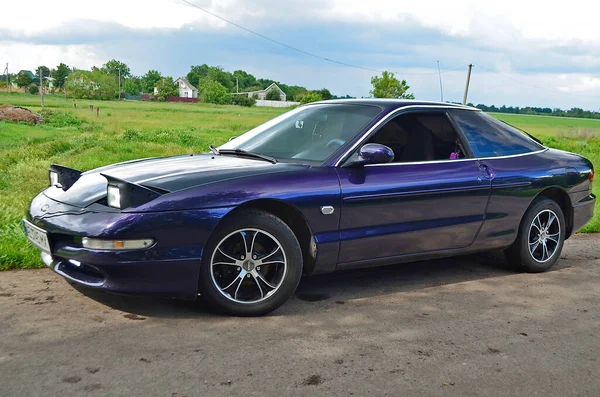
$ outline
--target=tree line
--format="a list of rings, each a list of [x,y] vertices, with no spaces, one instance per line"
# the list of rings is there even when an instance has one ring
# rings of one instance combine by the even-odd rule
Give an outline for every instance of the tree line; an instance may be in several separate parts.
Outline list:
[[[542,115],[562,117],[574,117],[581,118],[600,119],[600,112],[594,111],[584,110],[578,107],[574,107],[568,110],[564,110],[559,108],[537,107],[516,107],[510,106],[508,107],[504,105],[497,107],[493,105],[489,106],[482,104],[473,105],[472,103],[468,103],[469,106],[473,106],[487,112],[494,112],[514,114],[537,115]]]

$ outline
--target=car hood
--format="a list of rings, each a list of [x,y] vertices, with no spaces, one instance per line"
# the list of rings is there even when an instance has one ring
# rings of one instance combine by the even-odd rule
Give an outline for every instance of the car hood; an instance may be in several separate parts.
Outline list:
[[[214,155],[205,154],[160,158],[153,158],[120,163],[99,168],[83,173],[79,179],[66,191],[57,187],[50,187],[44,191],[45,195],[52,199],[75,206],[85,207],[98,201],[106,196],[107,180],[102,174],[163,192],[172,192],[187,188],[229,179],[241,178],[252,175],[281,172],[288,169],[307,166],[282,163],[273,164],[265,161],[226,155]]]

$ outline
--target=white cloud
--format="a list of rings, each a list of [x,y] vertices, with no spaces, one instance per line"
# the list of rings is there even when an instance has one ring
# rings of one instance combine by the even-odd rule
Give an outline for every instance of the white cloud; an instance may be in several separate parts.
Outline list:
[[[6,42],[0,41],[0,62],[3,71],[6,62],[9,62],[9,72],[15,73],[23,69],[28,70],[32,70],[41,65],[47,65],[53,67],[61,62],[70,65],[75,65],[81,69],[88,69],[95,65],[103,64],[106,61],[95,47],[88,45],[48,45],[24,43]]]

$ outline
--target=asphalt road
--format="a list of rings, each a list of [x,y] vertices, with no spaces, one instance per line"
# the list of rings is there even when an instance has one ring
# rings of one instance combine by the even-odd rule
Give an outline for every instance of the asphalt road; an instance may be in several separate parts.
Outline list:
[[[581,235],[568,240],[559,265],[543,275],[519,274],[509,269],[501,253],[495,253],[333,274],[304,279],[296,296],[271,316],[260,318],[232,318],[214,315],[193,304],[176,301],[125,297],[75,288],[49,270],[0,272],[0,396],[215,396],[219,395],[260,396],[302,395],[503,396],[600,396],[600,235]]]

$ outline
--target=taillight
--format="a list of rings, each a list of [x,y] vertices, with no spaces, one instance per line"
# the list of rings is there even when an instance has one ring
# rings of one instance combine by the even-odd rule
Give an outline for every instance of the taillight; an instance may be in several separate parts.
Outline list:
[[[594,169],[592,168],[589,173],[588,175],[588,179],[591,183],[594,179]]]

